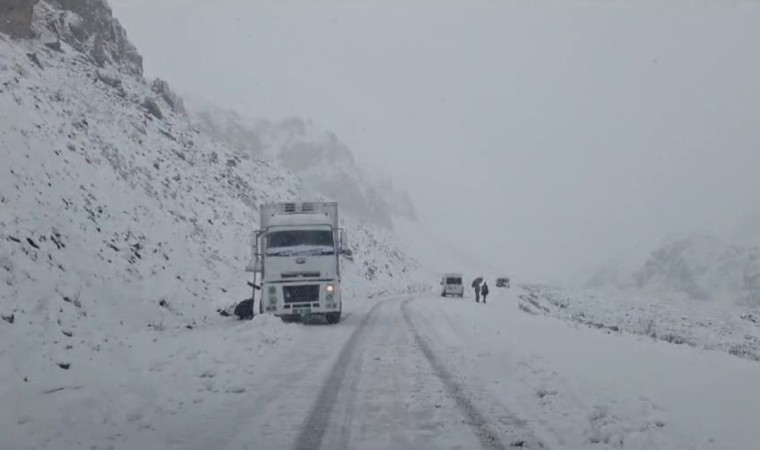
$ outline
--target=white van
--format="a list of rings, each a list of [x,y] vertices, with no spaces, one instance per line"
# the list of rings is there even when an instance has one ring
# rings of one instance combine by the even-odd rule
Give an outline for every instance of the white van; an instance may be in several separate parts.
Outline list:
[[[442,291],[442,296],[445,297],[450,296],[454,296],[463,297],[464,293],[463,277],[461,273],[448,273],[443,276],[441,281]]]

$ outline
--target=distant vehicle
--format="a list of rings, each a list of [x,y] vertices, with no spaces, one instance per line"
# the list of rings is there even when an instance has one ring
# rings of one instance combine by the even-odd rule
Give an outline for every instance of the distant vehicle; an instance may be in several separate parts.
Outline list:
[[[334,324],[340,322],[342,307],[340,265],[340,255],[348,256],[351,252],[345,246],[345,237],[338,227],[338,204],[334,202],[269,203],[260,207],[260,229],[255,233],[253,245],[253,258],[246,271],[254,272],[254,286],[257,274],[261,276],[260,290],[259,313],[271,313],[288,322],[309,316],[320,315],[325,317],[328,323]]]
[[[442,291],[442,296],[445,297],[450,296],[454,296],[463,297],[464,293],[463,277],[461,273],[448,273],[443,276],[441,281]]]
[[[510,286],[510,278],[506,277],[501,277],[496,279],[496,287],[507,288],[511,287]]]

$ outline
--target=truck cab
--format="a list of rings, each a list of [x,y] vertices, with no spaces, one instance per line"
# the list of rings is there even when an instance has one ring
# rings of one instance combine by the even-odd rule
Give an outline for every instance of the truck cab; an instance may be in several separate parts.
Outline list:
[[[442,297],[452,296],[463,297],[464,293],[463,277],[461,273],[448,273],[443,275],[441,282],[442,290]]]
[[[261,291],[259,303],[259,312],[277,315],[285,321],[297,320],[307,316],[321,315],[325,317],[328,323],[336,323],[340,321],[342,309],[340,255],[345,254],[343,233],[338,227],[338,205],[333,202],[305,202],[301,203],[282,203],[263,205],[260,209],[260,228],[254,236],[253,258],[248,270],[259,276]]]

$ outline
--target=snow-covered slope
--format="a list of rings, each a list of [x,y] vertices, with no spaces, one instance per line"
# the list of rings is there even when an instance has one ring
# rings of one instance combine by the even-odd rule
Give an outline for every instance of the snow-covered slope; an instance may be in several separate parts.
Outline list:
[[[143,79],[139,62],[117,22],[109,22],[110,12],[103,1],[38,2],[32,29],[39,38],[15,42],[0,33],[0,289],[0,354],[5,362],[0,366],[0,404],[21,386],[33,386],[35,392],[76,378],[97,365],[118,365],[125,362],[113,360],[117,348],[131,346],[130,337],[149,331],[202,327],[219,319],[215,309],[249,296],[244,269],[249,259],[251,231],[256,227],[258,204],[315,196],[292,172],[233,150],[200,130],[182,114],[181,106],[163,83],[150,83]],[[416,289],[416,262],[401,251],[390,233],[344,215],[355,257],[346,263],[346,302],[360,301],[373,293]],[[89,11],[89,19],[75,14],[79,7]],[[104,36],[99,24],[115,32]]]
[[[672,238],[653,251],[638,268],[632,269],[630,264],[611,263],[594,272],[586,283],[586,288],[599,289],[616,288],[652,297],[663,296],[678,296],[698,300],[713,300],[731,304],[760,304],[760,248],[751,244],[742,244],[730,243],[716,237],[699,235],[689,235]]]
[[[713,237],[691,236],[673,240],[653,252],[642,268],[635,275],[636,285],[645,292],[676,292],[685,294],[694,299],[714,299],[732,302],[743,302],[756,303],[760,302],[760,248],[744,245],[732,245]]]
[[[281,167],[298,175],[305,189],[314,190],[339,202],[345,210],[367,222],[389,229],[393,228],[394,218],[416,220],[416,211],[407,194],[395,188],[389,178],[374,173],[370,174],[358,166],[350,149],[333,133],[318,128],[313,122],[299,118],[291,118],[276,122],[261,120],[247,122],[235,112],[227,111],[206,103],[192,114],[201,129],[244,154],[276,163]]]
[[[760,308],[756,305],[735,305],[728,303],[695,301],[691,298],[678,295],[656,295],[609,290],[576,291],[541,285],[525,285],[525,293],[520,295],[518,305],[521,311],[531,314],[552,316],[577,324],[606,331],[612,334],[633,334],[673,344],[723,352],[746,359],[760,361]]]

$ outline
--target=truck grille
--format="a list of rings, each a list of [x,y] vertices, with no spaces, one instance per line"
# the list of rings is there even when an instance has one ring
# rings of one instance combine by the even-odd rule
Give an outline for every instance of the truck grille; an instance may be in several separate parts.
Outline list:
[[[284,302],[287,303],[314,302],[319,300],[319,285],[304,285],[300,286],[283,286],[283,292]]]
[[[305,278],[318,278],[322,275],[320,272],[308,272],[292,272],[282,273],[281,276],[282,279],[289,279],[302,277]]]

